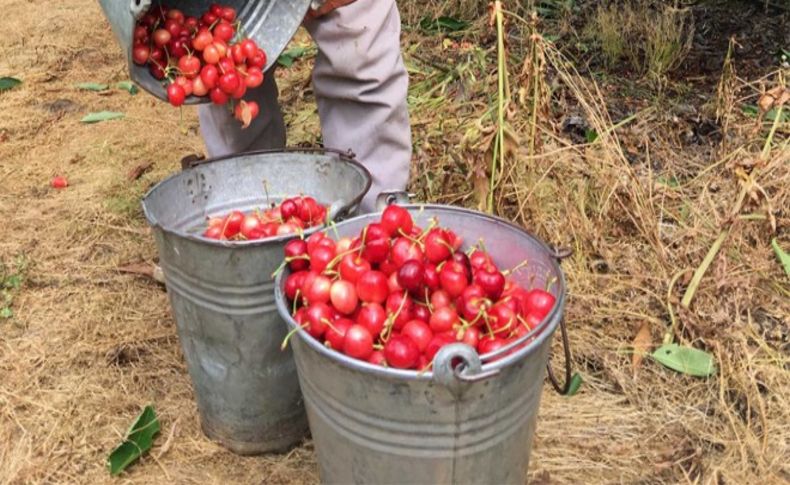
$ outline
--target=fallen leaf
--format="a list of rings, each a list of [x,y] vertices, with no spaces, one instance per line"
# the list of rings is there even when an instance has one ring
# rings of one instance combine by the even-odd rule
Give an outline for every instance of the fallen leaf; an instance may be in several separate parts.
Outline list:
[[[16,78],[10,77],[0,77],[0,92],[4,91],[9,90],[21,84],[23,82]]]
[[[131,170],[128,174],[128,180],[133,181],[139,179],[143,174],[150,170],[154,163],[149,161],[150,162],[145,162],[138,165]]]
[[[110,87],[106,84],[104,84],[89,82],[84,83],[79,83],[75,85],[78,89],[82,90],[97,91],[97,92],[106,90]]]
[[[102,112],[98,112],[90,113],[82,118],[81,122],[90,124],[91,123],[98,123],[98,122],[124,118],[125,114],[120,112],[100,111]]]
[[[239,105],[241,109],[241,113],[242,129],[246,129],[250,124],[252,120],[252,116],[251,109],[249,105],[246,101],[242,100]]]
[[[128,91],[132,95],[136,95],[139,91],[138,87],[131,81],[121,81],[116,84],[116,88]]]
[[[145,407],[130,428],[124,442],[114,449],[110,455],[107,462],[108,468],[112,476],[117,476],[131,464],[137,460],[152,447],[154,437],[160,432],[160,425],[153,407],[149,405]]]
[[[786,275],[790,278],[790,256],[780,247],[776,238],[773,238],[771,243],[774,250],[777,256],[785,271]]]
[[[715,373],[717,369],[713,356],[707,352],[701,350],[672,343],[673,344],[666,344],[657,349],[652,355],[654,359],[663,365],[673,370],[693,376],[698,377],[707,377]]]
[[[652,339],[649,322],[644,322],[632,342],[633,349],[632,360],[632,368],[635,376],[642,363],[644,357],[652,346]]]
[[[581,375],[577,372],[572,376],[570,384],[568,387],[568,391],[565,395],[569,397],[574,395],[578,392],[580,388],[583,383],[583,379]]]

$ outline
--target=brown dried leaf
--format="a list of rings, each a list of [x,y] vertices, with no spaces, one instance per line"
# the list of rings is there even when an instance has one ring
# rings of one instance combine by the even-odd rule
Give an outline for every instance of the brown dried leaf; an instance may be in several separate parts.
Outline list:
[[[242,100],[239,105],[241,112],[242,129],[246,129],[251,124],[252,118],[252,114],[251,109],[249,105],[246,101]]]
[[[478,211],[486,211],[489,193],[489,180],[486,171],[481,162],[477,162],[473,170],[473,181],[474,191],[477,201]]]
[[[138,165],[131,170],[128,174],[128,180],[133,181],[138,179],[153,167],[153,162],[145,162]]]
[[[632,368],[635,376],[642,363],[644,357],[650,350],[652,346],[652,339],[649,322],[644,322],[639,330],[632,343],[633,347],[632,362]]]
[[[767,93],[764,93],[759,99],[757,103],[760,109],[764,113],[770,111],[774,105],[775,99],[774,97]]]
[[[154,265],[147,263],[131,263],[117,268],[121,273],[136,274],[146,276],[152,278],[154,277]]]

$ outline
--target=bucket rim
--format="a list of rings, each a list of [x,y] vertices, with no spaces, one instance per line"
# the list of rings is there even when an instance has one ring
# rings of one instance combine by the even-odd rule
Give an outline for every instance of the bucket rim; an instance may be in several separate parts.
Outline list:
[[[161,225],[150,212],[146,203],[155,191],[176,178],[206,165],[221,162],[225,162],[245,156],[278,155],[289,153],[330,155],[358,170],[363,176],[365,184],[361,192],[339,209],[341,213],[359,205],[372,186],[372,176],[368,169],[358,161],[351,151],[347,154],[339,150],[322,147],[285,147],[278,149],[265,149],[241,152],[204,159],[199,164],[176,172],[171,174],[157,183],[147,191],[141,200],[142,209],[147,222],[152,229],[209,246],[228,248],[247,248],[268,245],[273,243],[286,242],[301,234],[306,236],[329,227],[326,223],[308,228],[300,232],[296,233],[254,240],[237,241],[219,240],[206,238],[200,235],[172,229],[168,229]]]
[[[514,342],[495,352],[479,355],[482,365],[479,374],[499,371],[520,361],[543,345],[553,334],[563,317],[567,298],[567,288],[565,275],[556,257],[550,256],[551,266],[559,276],[559,291],[554,307],[538,326]],[[289,333],[294,330],[300,341],[323,356],[351,370],[368,373],[382,378],[428,381],[437,379],[433,370],[425,371],[398,369],[384,367],[353,358],[323,345],[297,324],[291,315],[283,289],[285,278],[292,272],[286,267],[274,280],[275,301],[278,311],[288,327]],[[489,219],[502,224],[525,235],[550,255],[553,253],[552,248],[524,228],[502,218],[465,208],[438,204],[403,204],[402,207],[412,210],[422,209],[452,211]],[[381,215],[381,211],[358,216],[339,223],[338,226]],[[484,361],[521,345],[524,347],[508,355],[500,357],[494,361]]]

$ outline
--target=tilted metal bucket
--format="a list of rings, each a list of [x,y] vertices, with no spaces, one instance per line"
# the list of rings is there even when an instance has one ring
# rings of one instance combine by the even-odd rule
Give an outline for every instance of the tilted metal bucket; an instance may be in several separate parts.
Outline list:
[[[421,373],[381,367],[350,358],[326,347],[301,330],[291,340],[323,483],[340,484],[426,484],[461,483],[522,484],[526,482],[530,451],[553,333],[561,321],[566,298],[564,277],[555,252],[524,230],[503,220],[460,208],[428,206],[408,206],[417,224],[425,228],[434,216],[442,226],[452,228],[470,246],[482,238],[486,248],[500,268],[512,268],[526,260],[528,265],[514,273],[513,278],[527,288],[544,287],[553,280],[551,292],[556,296],[556,305],[540,326],[518,341],[497,352],[481,357],[472,348],[460,343],[446,346],[435,356],[432,372]],[[365,225],[378,220],[378,213],[350,219],[336,226],[340,237],[357,235]],[[277,307],[291,329],[297,329],[282,289],[287,272],[278,277],[276,292]],[[464,364],[454,369],[451,362],[460,357]]]
[[[354,213],[371,183],[369,172],[349,157],[332,152],[300,150],[250,153],[202,162],[159,183],[143,199],[143,208],[147,219],[153,228],[168,292],[182,347],[193,385],[204,431],[210,437],[237,453],[248,454],[286,449],[303,437],[308,427],[291,352],[279,350],[287,328],[276,310],[272,274],[282,262],[286,236],[258,241],[229,242],[205,239],[192,229],[205,223],[206,217],[235,210],[248,211],[299,193],[309,194],[322,203],[331,204],[330,215],[341,219]]]
[[[244,33],[255,41],[267,53],[267,64],[264,71],[268,70],[276,61],[301,24],[312,0],[255,0],[224,0],[220,3],[235,8]],[[127,58],[127,63],[132,80],[144,89],[162,100],[167,100],[166,92],[161,82],[152,77],[145,66],[139,66],[132,62],[131,54],[134,25],[138,16],[147,11],[152,2],[151,0],[98,0],[105,16],[110,23],[117,39]],[[170,0],[161,3],[168,7],[181,9],[186,15],[198,16],[205,12],[214,1],[206,0]],[[191,96],[187,98],[187,104],[206,103],[208,99]],[[159,5],[156,0],[153,5]]]

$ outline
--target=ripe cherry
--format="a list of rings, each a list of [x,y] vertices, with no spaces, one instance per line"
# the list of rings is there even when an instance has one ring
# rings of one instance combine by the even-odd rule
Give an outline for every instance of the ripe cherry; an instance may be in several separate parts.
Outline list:
[[[301,292],[305,277],[307,273],[304,271],[298,271],[300,272],[291,273],[286,279],[284,287],[284,291],[287,298],[291,300],[295,300],[298,292]]]
[[[342,351],[346,334],[349,328],[354,325],[354,322],[345,318],[341,318],[334,321],[330,327],[326,330],[325,335],[326,341],[329,345],[329,347],[335,350]]]
[[[424,245],[425,257],[432,263],[437,264],[447,259],[451,256],[452,252],[448,242],[446,233],[443,229],[435,228],[428,232],[425,238]]]
[[[305,280],[303,287],[304,296],[309,304],[322,303],[329,303],[331,296],[331,291],[332,283],[330,279],[322,274],[318,274],[311,278],[312,273],[304,278]]]
[[[526,301],[527,313],[532,313],[541,318],[541,319],[548,315],[554,306],[555,298],[552,294],[540,289],[533,289],[527,294]]]
[[[407,209],[396,205],[390,205],[384,209],[381,218],[381,224],[389,236],[396,236],[400,234],[405,235],[409,235],[413,226],[413,220]]]
[[[228,101],[228,95],[223,92],[219,87],[215,87],[209,91],[209,95],[212,102],[217,105],[225,105]]]
[[[199,74],[201,69],[201,65],[200,60],[196,57],[191,55],[187,55],[179,58],[178,65],[179,69],[184,76],[190,79],[195,78]]]
[[[427,323],[421,320],[415,320],[411,320],[404,325],[401,331],[401,334],[410,338],[417,346],[420,352],[424,352],[433,337],[433,333]]]
[[[68,187],[68,182],[66,178],[62,176],[57,176],[51,179],[50,186],[56,189],[62,189]]]
[[[229,94],[233,94],[239,87],[241,81],[239,75],[234,71],[224,73],[219,79],[218,86],[224,93]]]
[[[172,37],[171,33],[165,29],[159,29],[153,32],[152,38],[155,44],[159,47],[163,47],[167,45],[170,41]]]
[[[150,48],[146,45],[135,45],[132,52],[132,57],[135,64],[141,65],[145,65],[148,61],[150,53]]]
[[[247,65],[251,67],[256,67],[262,70],[264,69],[267,63],[267,57],[265,53],[262,49],[258,49],[257,53],[253,56],[248,56]]]
[[[286,259],[289,260],[289,266],[294,271],[306,270],[309,264],[306,258],[307,254],[307,245],[305,241],[301,239],[292,239],[285,244],[284,249]]]
[[[378,350],[374,350],[368,358],[367,361],[372,364],[382,366],[386,366],[386,359],[383,352]]]
[[[433,360],[437,352],[444,346],[453,343],[457,342],[457,339],[453,336],[446,333],[439,334],[435,334],[427,346],[424,353],[429,362]]]
[[[358,359],[365,360],[373,353],[373,337],[366,327],[356,324],[350,327],[346,332],[343,347],[343,351],[345,354]]]
[[[408,336],[400,335],[392,335],[384,347],[384,355],[389,365],[396,368],[405,369],[410,369],[416,366],[420,353],[417,346]]]
[[[387,277],[381,272],[373,270],[365,272],[360,276],[356,284],[357,294],[361,301],[366,302],[371,302],[382,303],[386,300],[388,292]]]
[[[387,318],[387,313],[382,305],[375,303],[369,303],[364,305],[360,308],[356,318],[356,323],[364,326],[370,331],[371,335],[378,336],[382,331],[385,325]]]
[[[412,308],[413,304],[411,299],[407,296],[401,293],[392,293],[387,298],[385,306],[387,313],[393,321],[393,327],[397,330],[401,329],[408,321],[413,319],[412,314]]]
[[[367,260],[363,259],[355,254],[348,254],[342,258],[339,267],[341,278],[352,283],[356,284],[360,276],[371,269],[371,265]]]
[[[249,240],[262,238],[262,224],[260,220],[255,214],[249,214],[244,217],[241,227],[240,231],[243,236]]]
[[[167,88],[167,94],[169,103],[173,106],[176,107],[183,105],[186,95],[184,88],[180,84],[172,83]]]
[[[248,88],[255,88],[260,86],[263,82],[264,76],[260,68],[252,66],[247,69],[247,76],[245,80],[246,84]]]
[[[221,40],[225,42],[229,42],[233,37],[235,33],[235,30],[231,24],[225,21],[220,21],[214,28],[213,33],[214,37]]]
[[[431,313],[427,306],[419,304],[412,305],[412,319],[419,320],[428,323],[430,319]]]
[[[333,312],[330,306],[325,303],[315,303],[307,307],[306,316],[306,320],[309,325],[308,330],[311,336],[318,339],[322,337],[328,328],[331,322]]]
[[[424,271],[423,265],[419,259],[412,259],[403,264],[397,272],[397,280],[399,285],[404,289],[416,295],[423,287]]]
[[[334,308],[342,314],[351,314],[357,307],[358,303],[358,299],[354,285],[349,282],[341,280],[333,282],[330,289],[330,300]]]
[[[447,306],[435,310],[431,317],[429,322],[431,330],[436,333],[446,332],[447,331],[452,330],[453,326],[459,323],[459,316],[454,308]]]
[[[407,261],[412,260],[422,261],[423,257],[423,253],[417,244],[404,237],[401,237],[396,239],[392,246],[390,254],[390,259],[398,269]]]
[[[505,276],[493,266],[486,266],[477,270],[473,280],[483,288],[487,296],[493,300],[498,300],[502,295],[505,285]]]
[[[461,294],[468,285],[468,281],[465,268],[459,263],[452,261],[445,264],[439,273],[439,277],[442,288],[453,298],[460,296]]]
[[[218,63],[221,59],[220,52],[214,43],[213,43],[206,46],[203,50],[203,57],[204,61],[208,64],[214,65]]]
[[[243,213],[239,211],[234,211],[226,218],[224,226],[224,237],[231,238],[239,234],[244,217]]]

